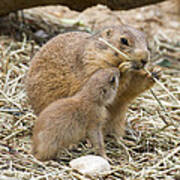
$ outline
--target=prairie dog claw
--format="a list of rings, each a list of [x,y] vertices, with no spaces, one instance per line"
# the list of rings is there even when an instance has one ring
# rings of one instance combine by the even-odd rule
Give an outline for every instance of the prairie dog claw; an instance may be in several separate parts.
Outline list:
[[[160,67],[156,67],[152,70],[151,74],[153,78],[158,79],[160,78],[161,74],[162,70],[161,72],[162,69]]]

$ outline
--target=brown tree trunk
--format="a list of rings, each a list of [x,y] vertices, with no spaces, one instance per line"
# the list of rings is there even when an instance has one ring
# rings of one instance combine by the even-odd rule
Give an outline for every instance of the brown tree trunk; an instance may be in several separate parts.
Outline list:
[[[156,3],[161,2],[166,0],[0,0],[0,16],[2,16],[15,11],[22,9],[29,8],[37,6],[54,5],[58,5],[56,4],[68,6],[69,8],[74,10],[81,11],[85,9],[94,5],[101,4],[107,5],[110,8],[114,10],[125,10],[134,8],[147,5]]]

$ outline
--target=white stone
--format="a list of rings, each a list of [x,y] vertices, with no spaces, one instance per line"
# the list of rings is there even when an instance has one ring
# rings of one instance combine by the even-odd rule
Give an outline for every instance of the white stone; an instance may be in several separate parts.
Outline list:
[[[83,156],[79,158],[71,160],[70,163],[71,168],[75,169],[76,170],[85,175],[96,176],[97,176],[103,173],[103,174],[109,171],[110,171],[110,165],[107,160],[99,156],[91,155],[86,155],[88,156]]]

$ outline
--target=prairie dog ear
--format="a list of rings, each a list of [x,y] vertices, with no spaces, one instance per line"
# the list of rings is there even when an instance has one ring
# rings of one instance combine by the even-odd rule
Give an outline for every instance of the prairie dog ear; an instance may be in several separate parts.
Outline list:
[[[102,33],[102,37],[111,38],[113,34],[114,29],[112,28],[106,28]]]

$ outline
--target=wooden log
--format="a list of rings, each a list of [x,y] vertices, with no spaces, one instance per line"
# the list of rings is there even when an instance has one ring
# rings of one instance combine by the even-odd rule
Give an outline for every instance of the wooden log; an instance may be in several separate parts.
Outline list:
[[[61,5],[68,6],[70,9],[78,11],[81,11],[85,9],[94,5],[100,4],[107,5],[110,9],[115,10],[125,10],[152,4],[161,2],[166,0],[1,0],[0,5],[0,16],[6,15],[11,12],[14,12],[18,10],[35,7],[37,6],[56,5]]]

